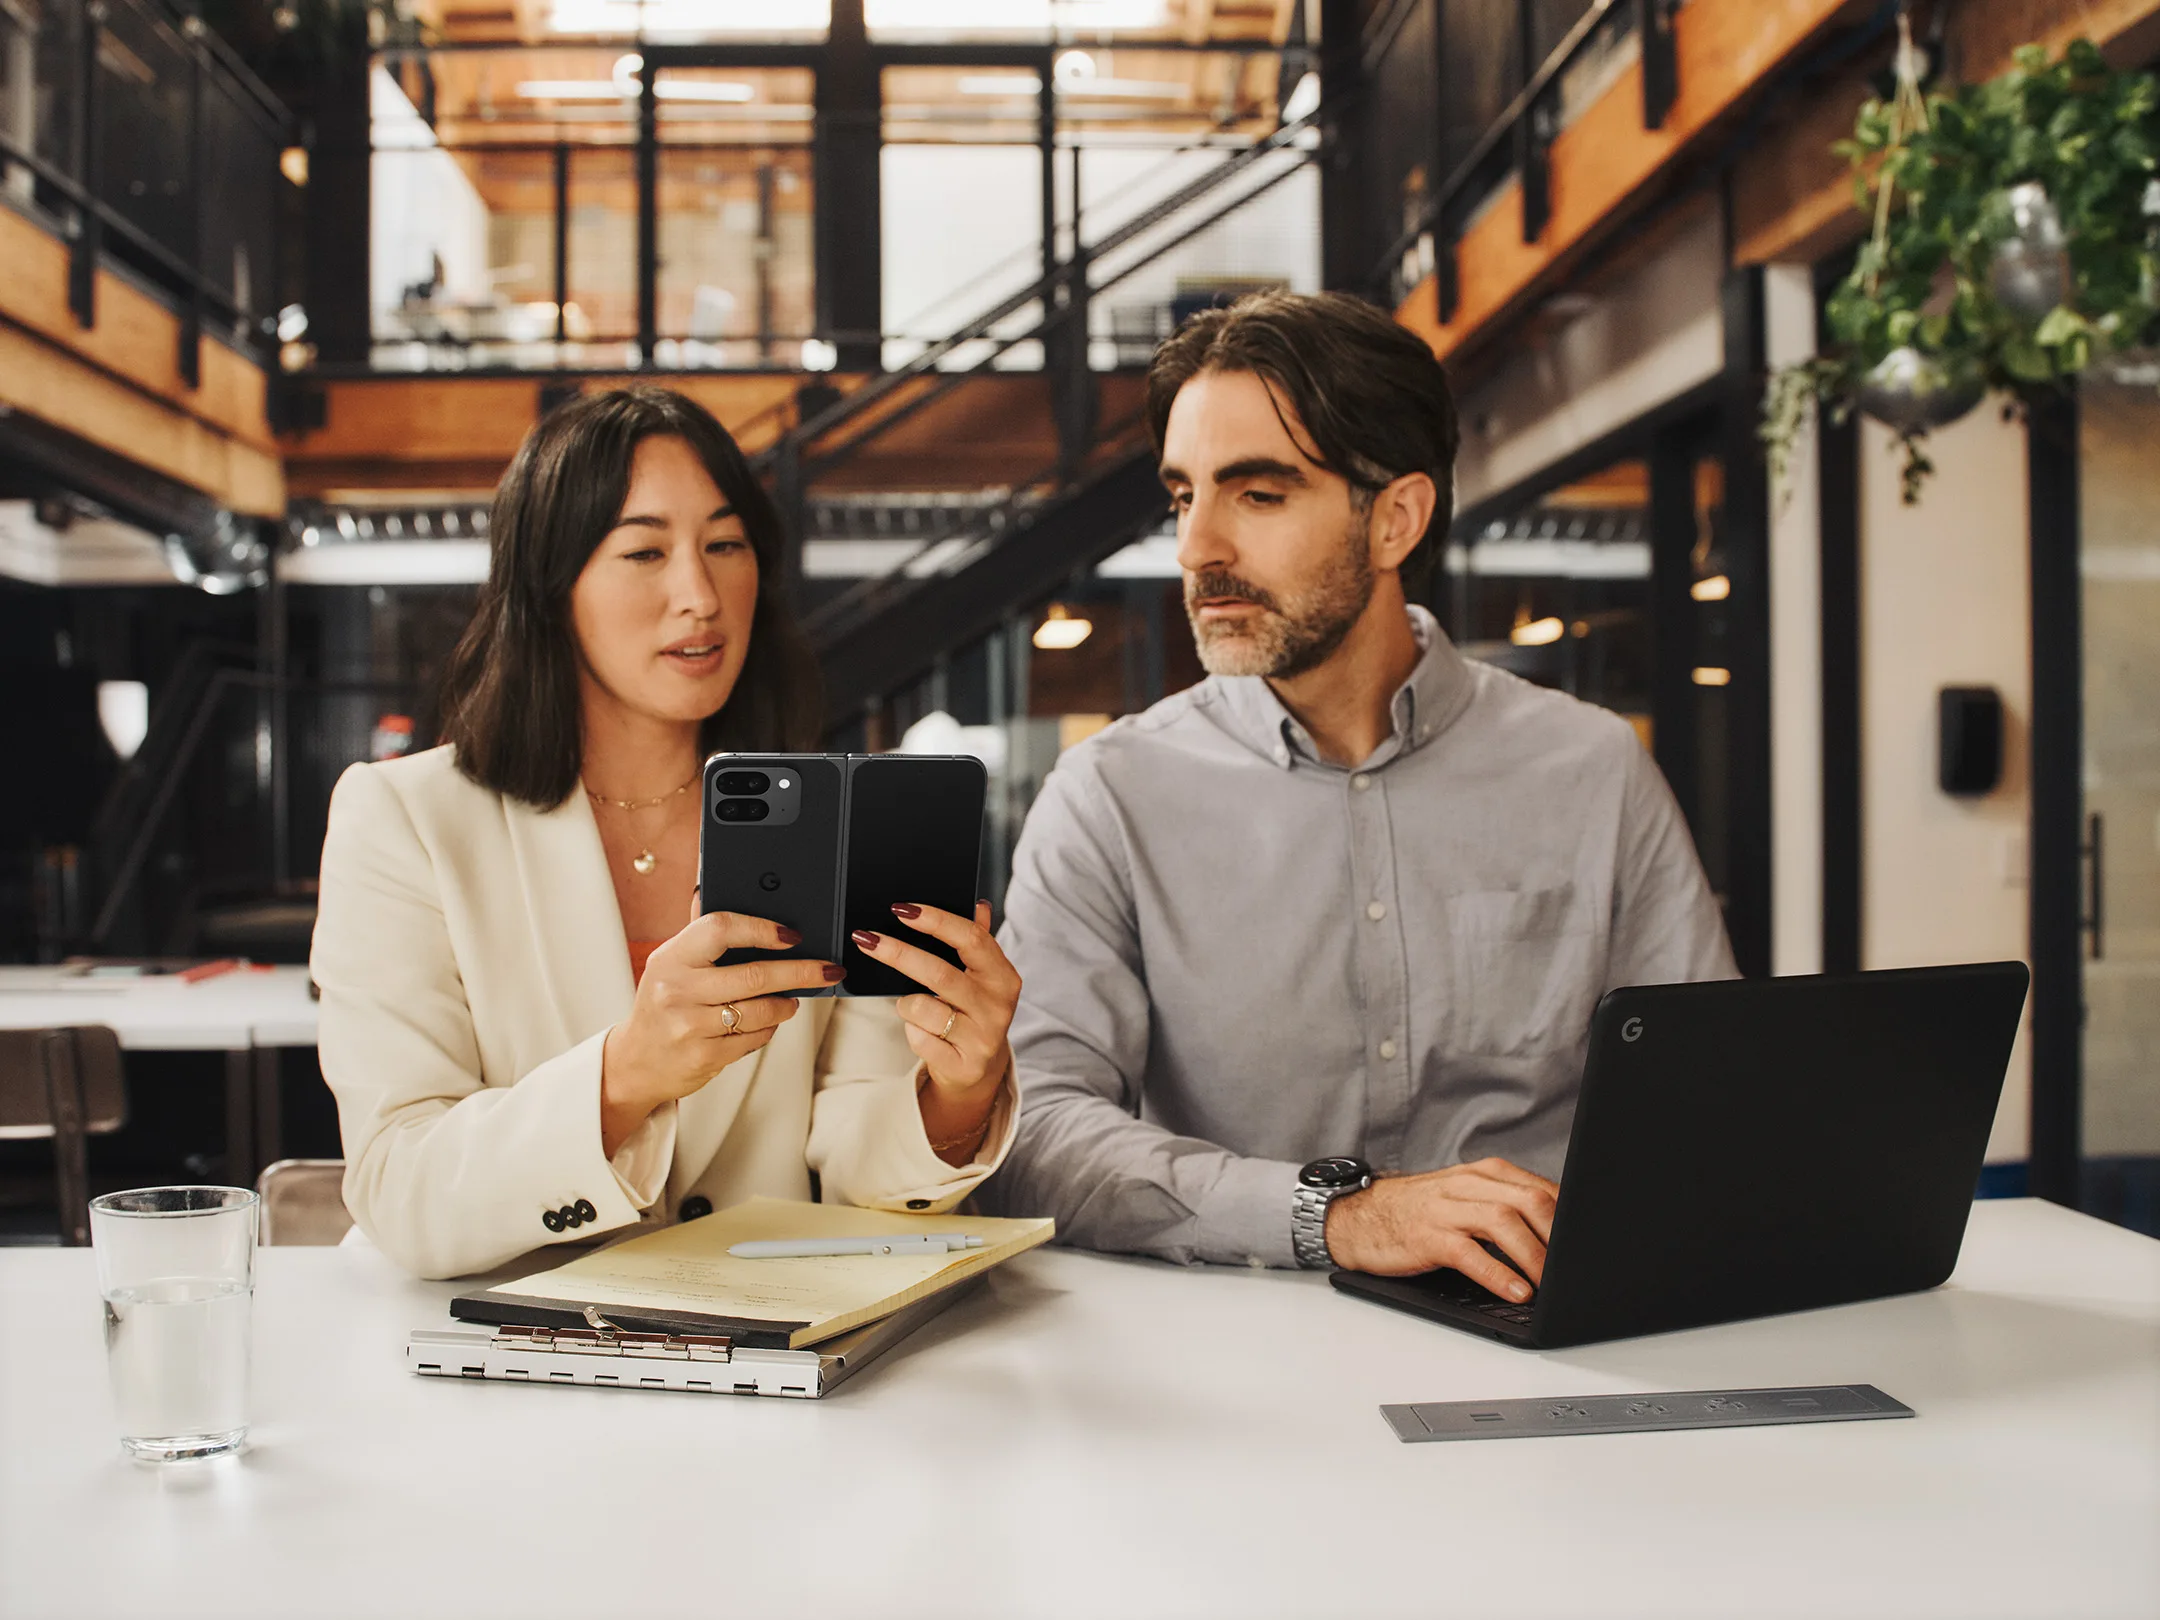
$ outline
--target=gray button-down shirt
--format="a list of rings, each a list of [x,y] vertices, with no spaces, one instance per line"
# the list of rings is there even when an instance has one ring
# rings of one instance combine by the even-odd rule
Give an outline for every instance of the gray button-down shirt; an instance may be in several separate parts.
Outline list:
[[[1292,1199],[1297,1167],[1324,1153],[1358,1153],[1382,1169],[1413,1173],[1496,1154],[1552,1177],[1560,1172],[1596,1001],[1614,987],[1735,975],[1719,912],[1674,799],[1630,727],[1616,715],[1462,658],[1428,613],[1411,609],[1424,656],[1392,701],[1392,734],[1356,769],[1327,765],[1263,679],[1212,677],[1066,752],[1044,785],[1017,849],[1002,941],[1026,981],[1013,1032],[1024,1117],[1010,1159],[978,1197],[999,1210],[1055,1215],[1064,1241],[1183,1260],[1292,1265]]]

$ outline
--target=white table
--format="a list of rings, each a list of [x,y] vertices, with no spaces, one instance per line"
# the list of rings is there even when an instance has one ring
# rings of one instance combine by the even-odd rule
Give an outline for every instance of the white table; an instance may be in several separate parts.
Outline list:
[[[172,975],[106,979],[68,975],[54,967],[0,967],[0,1030],[98,1024],[114,1029],[124,1051],[224,1051],[227,1147],[233,1181],[250,1184],[262,1164],[278,1156],[281,1129],[276,1061],[277,1049],[316,1045],[317,1013],[305,967],[277,966],[262,970],[238,970],[189,984]]]
[[[1979,1205],[1957,1279],[1923,1296],[1565,1352],[1524,1354],[1336,1294],[1314,1275],[1178,1268],[1049,1250],[1027,1257],[823,1403],[426,1381],[402,1370],[404,1332],[435,1319],[451,1286],[408,1282],[374,1251],[274,1249],[260,1256],[255,1446],[244,1458],[163,1471],[123,1460],[112,1437],[89,1253],[0,1249],[0,1615],[719,1615],[1034,1616],[1635,1615],[1909,1617],[2155,1616],[2160,1599],[2160,1244],[2041,1203]],[[1401,1445],[1376,1411],[1383,1401],[1871,1381],[1917,1408],[1916,1420],[1677,1434]]]

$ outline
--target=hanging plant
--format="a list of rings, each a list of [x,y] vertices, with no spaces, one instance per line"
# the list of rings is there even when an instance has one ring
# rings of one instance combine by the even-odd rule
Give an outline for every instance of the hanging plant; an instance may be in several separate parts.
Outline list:
[[[1856,408],[1886,423],[1902,447],[1904,499],[1914,503],[1932,469],[1924,450],[1926,433],[1967,413],[1991,390],[2007,394],[2012,409],[2069,381],[2098,359],[2160,336],[2160,84],[2151,74],[2113,72],[2090,42],[2076,41],[2053,63],[2039,46],[2018,50],[2011,69],[1993,80],[1943,95],[1920,92],[1917,54],[1901,16],[1895,96],[1863,106],[1852,139],[1836,146],[1854,167],[1856,199],[1875,221],[1851,272],[1826,300],[1829,352],[1771,376],[1762,426],[1774,480],[1782,488],[1793,447],[1821,404],[1842,422]]]

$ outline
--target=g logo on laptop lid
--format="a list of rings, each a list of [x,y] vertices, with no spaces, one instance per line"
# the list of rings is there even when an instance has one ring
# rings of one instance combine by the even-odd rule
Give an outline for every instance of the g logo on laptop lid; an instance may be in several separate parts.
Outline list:
[[[1621,1033],[1623,1041],[1630,1043],[1638,1042],[1643,1033],[1643,1020],[1639,1017],[1630,1017],[1622,1024]]]

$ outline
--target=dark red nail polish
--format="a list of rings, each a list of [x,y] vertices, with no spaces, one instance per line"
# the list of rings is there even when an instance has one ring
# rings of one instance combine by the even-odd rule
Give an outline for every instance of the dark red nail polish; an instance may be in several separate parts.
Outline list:
[[[845,969],[836,963],[825,963],[822,970],[824,978],[827,983],[836,983],[845,977]]]
[[[880,942],[880,935],[864,930],[853,930],[850,937],[857,946],[867,951],[875,948]]]
[[[921,908],[915,904],[894,904],[890,908],[894,915],[904,921],[913,921],[921,915]]]
[[[799,945],[802,941],[803,935],[793,928],[782,925],[777,928],[777,933],[780,944],[785,947],[793,947]]]

